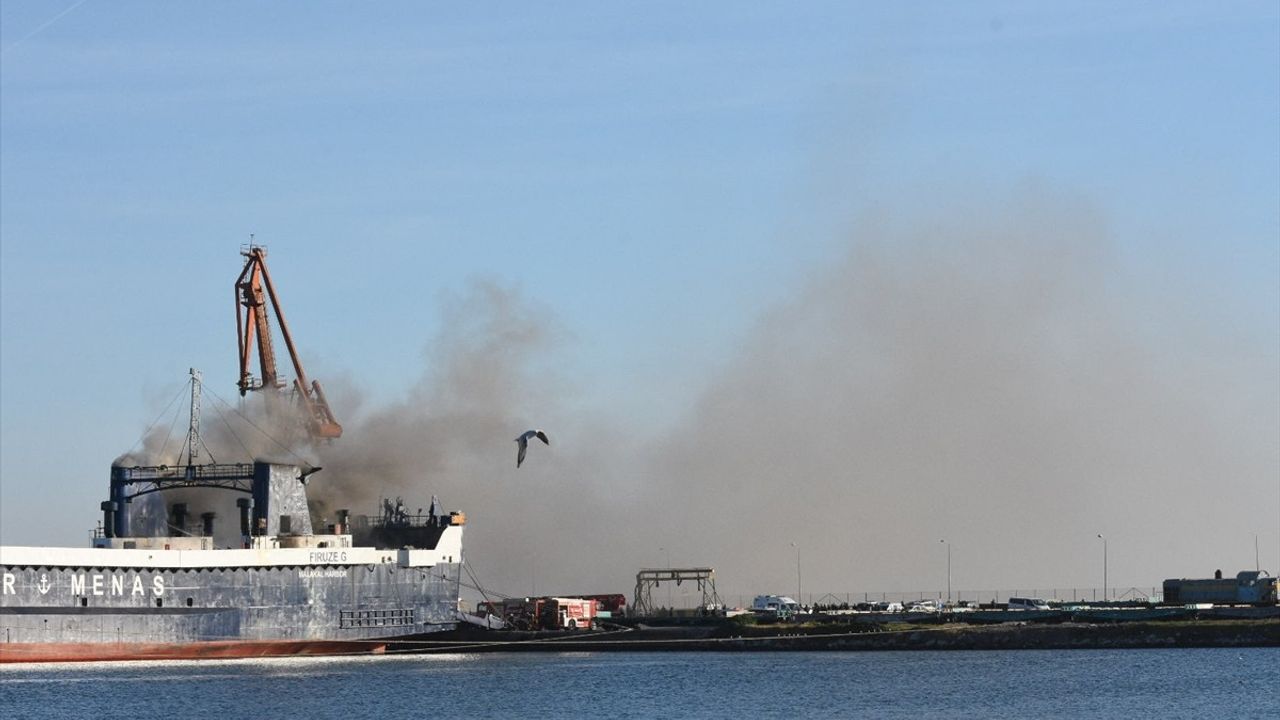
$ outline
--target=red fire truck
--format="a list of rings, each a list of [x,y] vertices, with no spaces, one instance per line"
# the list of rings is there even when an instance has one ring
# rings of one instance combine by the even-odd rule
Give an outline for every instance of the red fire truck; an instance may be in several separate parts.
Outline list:
[[[527,598],[510,598],[499,602],[481,603],[481,609],[501,617],[511,628],[529,630],[552,630],[559,629],[582,630],[590,629],[594,626],[599,604],[595,599],[551,597],[531,597]]]
[[[540,613],[540,625],[542,629],[592,629],[598,608],[597,601],[591,599],[569,598],[546,598]]]

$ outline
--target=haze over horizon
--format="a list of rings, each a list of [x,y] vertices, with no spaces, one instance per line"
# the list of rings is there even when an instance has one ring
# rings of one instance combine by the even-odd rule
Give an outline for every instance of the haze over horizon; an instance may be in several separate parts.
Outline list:
[[[1152,588],[1165,578],[1253,568],[1280,571],[1280,11],[1271,3],[1126,9],[882,8],[661,8],[637,18],[585,5],[546,14],[388,5],[368,14],[339,6],[208,9],[86,3],[61,16],[39,3],[8,2],[0,21],[0,542],[83,545],[106,491],[108,462],[133,446],[194,365],[222,399],[235,393],[232,285],[250,231],[264,246],[308,375],[324,383],[345,437],[319,450],[313,490],[330,506],[369,512],[382,495],[425,507],[432,494],[468,515],[467,559],[486,587],[503,592],[631,592],[637,567],[711,565],[731,602],[757,592],[794,593],[799,561],[805,595],[943,590],[949,543],[954,587],[963,591],[1101,586],[1101,533],[1107,535],[1111,586]],[[514,436],[535,426],[552,436],[516,470]]]

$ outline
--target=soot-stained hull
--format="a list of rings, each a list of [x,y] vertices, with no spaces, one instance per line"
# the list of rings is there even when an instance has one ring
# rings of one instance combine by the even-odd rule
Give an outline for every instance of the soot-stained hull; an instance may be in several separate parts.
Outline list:
[[[222,659],[318,655],[316,656],[384,654],[389,644],[386,640],[371,641],[219,641],[188,643],[9,643],[0,645],[0,663],[177,660]]]

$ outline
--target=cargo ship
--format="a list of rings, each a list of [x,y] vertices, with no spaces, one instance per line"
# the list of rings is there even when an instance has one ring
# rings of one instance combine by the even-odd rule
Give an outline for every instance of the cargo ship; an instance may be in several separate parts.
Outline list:
[[[0,546],[0,662],[124,660],[386,652],[394,640],[454,629],[458,623],[465,515],[444,510],[434,496],[428,509],[411,513],[400,499],[383,501],[378,514],[355,516],[341,509],[324,518],[323,504],[308,497],[308,483],[319,470],[281,444],[299,463],[289,464],[258,459],[241,463],[205,462],[208,449],[200,435],[200,373],[192,368],[190,415],[185,456],[149,457],[149,464],[125,455],[112,464],[108,499],[101,503],[102,521],[87,548]],[[266,248],[252,244],[241,249],[246,263],[235,283],[240,395],[262,394],[261,417],[314,448],[343,434],[317,381],[307,381],[265,264]],[[297,376],[290,384],[277,373],[269,314],[274,310]],[[250,372],[256,344],[260,375]]]
[[[400,502],[385,501],[382,515],[354,516],[341,510],[324,532],[313,532],[307,502],[305,469],[260,461],[254,463],[181,467],[112,467],[111,499],[102,504],[103,526],[89,548],[0,546],[0,662],[22,662],[246,657],[303,654],[385,653],[393,640],[453,629],[457,622],[465,515],[443,511],[435,498],[426,512],[409,513]],[[204,512],[193,528],[185,502],[165,505],[169,536],[133,535],[129,528],[145,508],[163,505],[148,498],[194,488],[219,488],[234,493],[240,517],[233,545],[222,538],[215,525],[218,513]]]

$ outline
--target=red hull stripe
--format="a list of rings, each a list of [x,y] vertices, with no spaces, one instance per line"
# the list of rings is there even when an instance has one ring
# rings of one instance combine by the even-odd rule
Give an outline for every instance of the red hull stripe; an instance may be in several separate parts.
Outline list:
[[[0,643],[0,663],[35,662],[76,662],[130,660],[220,659],[308,655],[384,654],[387,646],[387,641],[222,641],[187,643]]]

